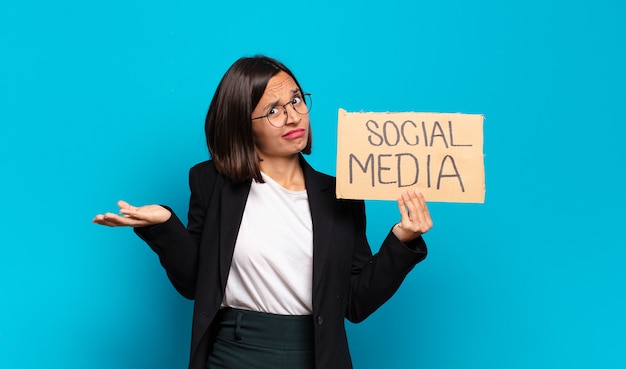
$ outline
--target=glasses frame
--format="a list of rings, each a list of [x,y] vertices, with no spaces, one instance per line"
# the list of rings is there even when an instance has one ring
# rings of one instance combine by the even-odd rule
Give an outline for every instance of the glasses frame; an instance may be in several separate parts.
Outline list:
[[[288,114],[286,107],[287,105],[291,105],[293,110],[300,115],[305,115],[309,114],[312,106],[312,102],[311,93],[301,93],[303,101],[307,107],[307,113],[300,113],[294,106],[292,101],[282,105],[277,105],[271,108],[282,107],[284,115],[284,119],[282,125],[277,126],[271,122],[269,118],[269,114],[253,118],[250,120],[256,120],[264,118],[267,118],[268,123],[273,127],[278,128],[283,128],[286,124]],[[306,102],[307,96],[310,104],[307,105]]]

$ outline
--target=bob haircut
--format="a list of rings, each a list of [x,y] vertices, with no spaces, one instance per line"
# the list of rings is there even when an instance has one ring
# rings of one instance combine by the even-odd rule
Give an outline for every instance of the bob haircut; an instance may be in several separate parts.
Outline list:
[[[251,115],[261,98],[270,79],[282,71],[286,73],[293,79],[300,90],[302,89],[294,74],[285,66],[277,60],[264,56],[242,57],[234,63],[227,71],[220,82],[213,97],[205,121],[205,132],[208,149],[217,171],[234,184],[241,183],[253,179],[260,183],[264,182],[261,176],[259,163],[260,159],[256,152],[252,128]],[[310,154],[312,141],[311,129],[309,135],[307,144],[301,153]]]

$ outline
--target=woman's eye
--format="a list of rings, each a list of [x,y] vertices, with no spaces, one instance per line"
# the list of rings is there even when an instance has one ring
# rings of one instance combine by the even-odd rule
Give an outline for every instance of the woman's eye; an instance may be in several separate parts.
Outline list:
[[[269,117],[270,116],[277,115],[279,113],[279,109],[275,108],[271,108],[268,112]]]
[[[292,100],[292,104],[296,105],[302,102],[302,97],[300,96],[295,96]]]

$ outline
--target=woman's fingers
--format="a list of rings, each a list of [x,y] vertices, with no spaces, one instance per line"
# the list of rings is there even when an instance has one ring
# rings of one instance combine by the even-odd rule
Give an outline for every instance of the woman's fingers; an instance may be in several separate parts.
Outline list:
[[[122,226],[126,226],[139,227],[158,224],[167,221],[171,215],[170,211],[159,205],[150,205],[139,207],[135,207],[124,201],[121,200],[117,203],[120,208],[119,214],[110,213],[98,214],[92,221],[97,224],[113,227]]]
[[[136,216],[138,215],[139,208],[132,206],[128,203],[125,201],[121,200],[117,202],[117,204],[120,209],[120,213],[123,214],[127,215]]]
[[[428,232],[432,226],[432,222],[425,199],[422,193],[417,190],[409,190],[404,192],[398,200],[398,206],[401,216],[401,220],[398,224],[399,230],[403,240],[409,240],[417,237],[424,233]]]
[[[159,212],[166,210],[162,207],[157,205],[150,205],[138,207],[133,206],[124,201],[121,200],[117,203],[120,208],[120,214],[123,214],[124,217],[129,218],[140,221],[144,221],[148,223],[156,222],[158,223],[158,218]]]
[[[405,205],[405,201],[404,196],[401,196],[397,201],[400,214],[401,214],[401,220],[405,218],[408,218],[408,211]]]
[[[121,216],[117,214],[112,213],[98,214],[93,220],[94,223],[98,224],[112,227],[123,226],[133,226],[133,227],[146,225],[149,224],[145,221],[140,219],[136,219],[126,216]]]
[[[404,206],[407,210],[405,216],[403,220],[405,222],[407,227],[415,226],[425,222],[425,216],[423,210],[425,202],[420,201],[419,195],[423,197],[422,193],[415,192],[418,190],[410,190],[403,193]]]
[[[107,214],[98,214],[92,221],[97,224],[108,226],[112,227],[121,225],[119,221],[120,220],[115,219],[116,216],[119,217],[119,216],[110,213],[105,213]]]
[[[415,203],[416,213],[419,218],[419,222],[423,233],[427,232],[430,228],[429,221],[430,223],[430,216],[426,202],[422,193],[415,190]]]

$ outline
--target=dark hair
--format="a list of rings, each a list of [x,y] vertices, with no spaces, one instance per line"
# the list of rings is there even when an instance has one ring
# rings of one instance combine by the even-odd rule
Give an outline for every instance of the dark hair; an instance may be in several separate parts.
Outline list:
[[[217,171],[223,175],[232,183],[240,183],[253,179],[263,183],[260,171],[259,158],[255,149],[252,127],[251,114],[260,100],[270,79],[282,71],[291,76],[301,91],[300,85],[291,71],[277,60],[264,56],[242,57],[232,65],[221,79],[212,100],[205,121],[205,132],[208,149]],[[311,151],[311,130],[309,129],[308,144],[301,152],[308,155]]]

